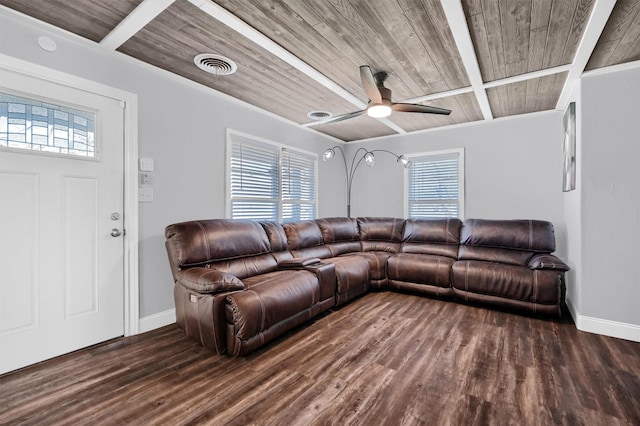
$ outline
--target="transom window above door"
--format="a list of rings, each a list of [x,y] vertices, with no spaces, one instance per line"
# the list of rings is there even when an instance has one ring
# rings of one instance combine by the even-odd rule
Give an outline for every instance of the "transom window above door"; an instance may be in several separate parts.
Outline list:
[[[0,148],[9,148],[29,150],[33,152],[68,155],[92,158],[96,157],[96,145],[95,136],[96,118],[93,112],[83,111],[63,106],[0,92]]]

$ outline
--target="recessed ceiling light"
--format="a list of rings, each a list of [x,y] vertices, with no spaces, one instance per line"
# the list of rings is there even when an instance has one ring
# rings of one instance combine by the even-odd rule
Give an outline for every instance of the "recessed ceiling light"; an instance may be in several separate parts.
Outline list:
[[[216,75],[230,75],[237,71],[237,66],[231,59],[217,54],[206,53],[204,54],[200,54],[194,57],[194,62],[198,67],[206,72]]]
[[[320,121],[329,119],[333,117],[332,113],[328,111],[318,110],[314,110],[316,111],[311,111],[307,113],[307,117],[311,119],[316,121]]]

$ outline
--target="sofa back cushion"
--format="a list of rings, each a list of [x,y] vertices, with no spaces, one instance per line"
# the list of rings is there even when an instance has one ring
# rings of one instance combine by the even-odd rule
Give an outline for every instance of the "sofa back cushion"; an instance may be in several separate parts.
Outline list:
[[[277,262],[290,259],[293,257],[289,251],[286,235],[282,226],[280,223],[270,221],[268,222],[261,222],[261,224],[266,233],[270,243],[272,255],[275,257]]]
[[[325,246],[321,231],[318,225],[315,221],[300,221],[283,224],[283,228],[287,238],[289,249],[294,256],[299,258],[310,257],[327,258],[332,256],[330,250]]]
[[[400,247],[402,240],[404,223],[404,219],[392,218],[381,218],[361,217],[357,219],[360,234],[361,246],[363,252],[372,251],[382,251],[396,253],[400,251]]]
[[[236,276],[241,279],[250,276],[268,272],[276,269],[277,263],[271,254],[271,247],[267,234],[258,222],[220,219],[189,221],[170,225],[165,228],[166,245],[173,272],[195,266],[206,266],[214,269],[218,269]]]
[[[459,255],[459,260],[481,260],[499,262],[520,265],[526,265],[531,257],[536,253],[552,253],[555,249],[555,239],[553,226],[550,222],[534,220],[497,220],[469,219],[464,221],[461,231]]]
[[[450,218],[448,219],[407,219],[404,226],[402,252],[408,253],[438,255],[450,257],[456,259],[458,255],[458,248],[462,223],[458,218]]]
[[[348,253],[356,252],[360,252],[360,239],[358,225],[356,219],[336,217],[337,218],[329,218],[317,219],[316,221],[321,231],[324,242],[327,247],[331,252],[333,257]]]

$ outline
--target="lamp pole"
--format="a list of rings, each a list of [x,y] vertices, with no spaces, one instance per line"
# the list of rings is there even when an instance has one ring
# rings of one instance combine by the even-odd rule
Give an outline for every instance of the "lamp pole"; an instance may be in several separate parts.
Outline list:
[[[363,161],[370,167],[375,166],[375,152],[384,152],[396,157],[397,162],[404,166],[406,168],[410,167],[411,163],[404,155],[398,155],[390,151],[381,149],[370,151],[362,147],[358,148],[351,160],[350,166],[348,168],[346,156],[343,149],[339,146],[335,146],[326,150],[323,155],[323,161],[328,161],[335,156],[335,149],[339,150],[342,156],[346,175],[347,205],[347,216],[351,218],[351,202],[352,184],[356,171]]]

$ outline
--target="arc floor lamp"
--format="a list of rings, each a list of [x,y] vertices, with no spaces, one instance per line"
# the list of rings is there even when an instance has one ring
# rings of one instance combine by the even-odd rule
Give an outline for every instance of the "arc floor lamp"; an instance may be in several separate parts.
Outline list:
[[[326,150],[323,155],[323,161],[330,161],[336,154],[336,148],[341,153],[345,169],[346,177],[347,203],[347,216],[351,218],[351,196],[353,179],[358,168],[363,162],[368,166],[371,167],[375,166],[376,161],[374,153],[379,152],[384,152],[396,157],[397,163],[406,168],[411,167],[411,161],[407,159],[404,155],[399,155],[387,150],[379,149],[370,151],[362,147],[357,150],[354,155],[349,166],[347,164],[346,156],[343,150],[340,146],[335,146]]]

